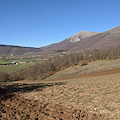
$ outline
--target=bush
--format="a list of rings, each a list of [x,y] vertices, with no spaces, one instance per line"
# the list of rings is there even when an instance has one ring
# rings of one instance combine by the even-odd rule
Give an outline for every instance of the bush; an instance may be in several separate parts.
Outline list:
[[[1,72],[0,73],[0,82],[7,82],[9,79],[9,74]]]
[[[23,75],[22,77],[21,72],[17,71],[19,72],[12,73],[9,75],[9,79],[10,81],[14,81],[23,80]]]

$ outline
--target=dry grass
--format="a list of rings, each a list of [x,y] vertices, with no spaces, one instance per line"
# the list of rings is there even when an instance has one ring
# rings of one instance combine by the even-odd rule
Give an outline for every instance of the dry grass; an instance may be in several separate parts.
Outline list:
[[[108,60],[103,60],[92,62],[91,62],[87,65],[83,66],[79,65],[73,66],[75,67],[70,67],[62,71],[60,71],[53,75],[47,78],[46,80],[53,79],[63,78],[67,77],[71,77],[85,74],[93,73],[102,71],[109,70],[113,69],[120,68],[120,59],[116,59],[118,60],[112,60],[106,61]]]
[[[91,73],[92,77],[85,75],[83,78],[78,76],[84,74],[85,74],[114,69],[116,68],[120,68],[120,59],[117,60],[105,61],[100,61],[92,62],[85,66],[82,66],[78,65],[59,72],[54,75],[48,79],[54,79],[59,78],[70,77],[72,76],[69,80],[61,79],[63,81],[58,80],[58,82],[62,82],[66,84],[58,84],[46,87],[45,86],[43,90],[36,89],[22,93],[20,93],[22,96],[29,99],[38,100],[45,103],[49,103],[61,105],[71,108],[75,108],[79,109],[83,108],[86,111],[97,114],[101,114],[105,116],[107,119],[107,117],[111,120],[120,120],[120,74],[118,70],[115,75],[110,73],[110,71],[104,72],[106,73],[104,74],[109,73],[111,74],[107,75],[101,74],[101,76],[95,76],[97,75]],[[51,80],[50,83],[47,81],[42,81],[36,80],[38,81],[29,81],[29,84],[35,84],[39,86],[39,83],[52,84],[56,81]],[[21,80],[22,85],[24,83],[28,84],[28,81],[22,81]],[[14,82],[10,84],[16,84],[21,81],[17,82]],[[74,76],[78,75],[77,76],[79,77],[73,77]]]
[[[39,100],[43,102],[55,103],[56,104],[61,104],[68,107],[72,108],[73,107],[77,108],[81,108],[81,107],[90,112],[94,113],[99,114],[99,113],[107,117],[109,117],[109,119],[117,120],[120,119],[120,78],[120,74],[118,73],[119,74],[107,75],[94,77],[75,79],[68,80],[66,85],[58,85],[45,88],[43,91],[38,91],[30,92],[22,94],[25,98],[27,98]]]

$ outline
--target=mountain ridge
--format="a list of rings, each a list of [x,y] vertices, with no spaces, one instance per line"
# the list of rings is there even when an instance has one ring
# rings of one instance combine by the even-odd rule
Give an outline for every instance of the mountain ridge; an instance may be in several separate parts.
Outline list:
[[[120,26],[118,26],[116,27],[111,29],[104,32],[99,33],[95,32],[96,33],[90,36],[77,41],[75,42],[69,42],[67,41],[72,40],[74,41],[74,37],[78,34],[76,34],[58,43],[53,44],[46,47],[44,47],[42,48],[42,52],[47,54],[48,53],[55,53],[55,51],[82,51],[86,50],[99,49],[104,49],[108,47],[116,46],[120,44]],[[91,31],[90,33],[92,33]]]
[[[15,54],[15,55],[27,53],[34,52],[32,53],[47,54],[55,54],[59,52],[66,51],[70,51],[68,52],[75,51],[80,51],[96,49],[105,49],[109,47],[113,47],[119,45],[120,45],[120,26],[118,26],[111,29],[100,33],[96,32],[92,32],[82,31],[72,36],[67,38],[64,40],[57,43],[55,43],[42,47],[38,48],[30,47],[26,47],[10,45],[4,45],[0,44],[0,54]]]
[[[16,46],[12,45],[8,45],[0,44],[0,54],[10,54],[19,55],[32,52],[35,53],[41,52],[41,48],[28,47]]]

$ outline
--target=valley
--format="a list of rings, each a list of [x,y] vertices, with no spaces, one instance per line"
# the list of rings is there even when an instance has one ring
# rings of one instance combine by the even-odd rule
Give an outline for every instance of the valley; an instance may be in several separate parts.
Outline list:
[[[106,120],[113,119],[115,120],[120,119],[119,109],[119,95],[120,89],[119,85],[120,73],[120,69],[118,70],[110,70],[102,72],[98,72],[98,73],[99,74],[94,74],[92,73],[88,75],[79,76],[75,77],[52,80],[38,81],[23,81],[6,83],[2,83],[1,86],[4,89],[8,91],[8,93],[4,95],[3,93],[3,99],[2,97],[1,105],[2,111],[6,111],[3,113],[1,113],[2,118],[11,118],[26,119],[27,117],[35,119],[39,118],[44,120],[45,119],[52,119],[50,120],[59,119],[63,119],[67,120],[72,119],[88,119],[93,120],[91,119],[100,120]],[[27,105],[28,112],[24,111],[24,107]],[[16,107],[14,106],[17,101],[17,105]],[[40,105],[36,107],[36,103]],[[20,112],[21,116],[19,114]],[[76,111],[77,113],[74,112]],[[81,112],[78,111],[83,111]],[[16,114],[13,113],[18,113]]]
[[[120,61],[120,59],[116,59],[118,60],[104,61],[98,61],[87,64],[89,65],[83,66],[78,65],[69,68],[60,73],[59,72],[54,75],[55,76],[45,80],[28,81],[28,80],[12,82],[8,83],[1,83],[1,88],[2,88],[8,91],[6,95],[3,94],[2,102],[1,100],[1,105],[2,111],[6,111],[3,113],[1,113],[2,118],[8,118],[27,119],[27,117],[34,119],[49,119],[53,120],[58,119],[63,119],[67,120],[72,119],[78,120],[77,119],[83,120],[81,119],[100,120],[106,120],[113,119],[115,120],[120,119],[119,107],[119,95],[120,89],[119,85],[120,73],[120,66],[117,66]],[[29,112],[29,114],[22,108],[24,108],[27,103],[27,108]],[[73,70],[79,67],[79,74]],[[74,75],[70,75],[72,69]],[[17,102],[18,107],[13,105]],[[36,107],[36,103],[40,105]],[[19,112],[15,115],[14,112]],[[90,71],[92,67],[93,71]],[[9,107],[5,106],[9,104]],[[96,68],[97,64],[99,66]],[[59,112],[54,112],[57,110]],[[56,74],[60,74],[61,75],[56,75]],[[15,109],[18,108],[19,110]],[[11,110],[14,109],[14,111]],[[21,116],[19,114],[20,112]]]
[[[39,62],[43,62],[44,60],[40,58],[35,58],[37,59],[33,58],[35,59],[32,58],[28,58],[30,59],[16,59],[6,60],[8,61],[4,60],[0,60],[0,72],[2,72],[9,73],[9,74],[17,71],[23,69],[28,66],[30,66],[34,64]]]
[[[26,119],[35,120],[120,120],[120,26],[119,26],[109,30],[101,33],[93,32],[82,31],[58,43],[55,43],[44,47],[38,48],[25,47],[0,45],[0,119],[3,120],[28,120]]]

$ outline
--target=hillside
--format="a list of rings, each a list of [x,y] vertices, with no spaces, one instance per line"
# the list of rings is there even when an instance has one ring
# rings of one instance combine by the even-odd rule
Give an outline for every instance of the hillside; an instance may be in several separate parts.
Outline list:
[[[39,48],[26,47],[16,46],[8,45],[4,45],[0,44],[0,54],[9,54],[18,55],[28,53],[32,53],[30,52],[35,53],[37,53],[41,51],[41,49]]]
[[[113,70],[114,71],[115,69],[119,69],[120,72],[120,59],[116,59],[118,60],[112,60],[106,61],[108,60],[102,60],[91,62],[87,65],[83,66],[78,65],[72,66],[64,70],[58,72],[51,76],[45,79],[48,80],[61,79],[73,77],[76,76],[74,77],[80,76],[78,77],[86,76],[86,74],[88,75],[92,74],[90,75],[94,74],[93,75],[96,73],[98,74],[102,72],[107,71],[110,73],[112,73],[109,71]]]
[[[101,33],[93,32],[89,32],[83,31],[68,38],[63,41],[41,48],[42,49],[42,53],[55,53],[59,51],[81,51],[95,49],[103,49],[113,46],[118,46],[116,45],[120,44],[120,26],[116,27],[107,31]]]
[[[100,33],[94,36],[92,36],[83,40],[83,41],[78,42],[76,46],[70,50],[83,50],[98,49],[103,49],[113,46],[111,47],[116,46],[120,44],[120,26],[117,27],[116,27],[110,30],[106,31],[102,33]]]
[[[82,31],[78,33],[62,41],[61,42],[52,44],[41,48],[42,49],[42,53],[48,53],[46,54],[51,53],[55,53],[61,51],[71,51],[71,49],[72,49],[77,46],[75,45],[80,41],[85,40],[83,39],[88,38],[97,34],[99,33],[95,32],[92,32]]]
[[[10,96],[10,94],[6,95],[6,96],[2,102],[1,107],[2,113],[1,117],[4,118],[13,118],[17,117],[22,118],[22,114],[27,120],[28,116],[30,118],[35,118],[39,117],[39,118],[44,120],[49,118],[54,120],[58,118],[59,119],[63,119],[68,120],[72,119],[79,120],[77,119],[83,120],[81,119],[92,120],[118,120],[120,117],[119,110],[120,108],[119,103],[120,105],[119,96],[120,90],[119,83],[120,75],[119,73],[120,69],[116,69],[114,70],[110,70],[102,72],[98,72],[99,74],[95,73],[95,74],[92,73],[88,75],[73,77],[66,79],[66,78],[54,80],[44,81],[22,81],[12,82],[7,85],[7,90],[11,93],[15,93]],[[96,63],[92,63],[95,68],[95,64],[99,64],[98,68],[99,67],[103,67],[104,69],[104,65],[108,62],[109,68],[114,67],[112,66],[116,67],[120,59],[119,60],[105,61],[107,62],[101,61],[96,61]],[[22,113],[13,115],[12,112],[17,113]],[[92,66],[88,64],[87,66],[91,67]],[[7,114],[7,116],[5,116],[5,111]],[[20,109],[15,109],[16,107]],[[112,64],[109,63],[111,62]],[[16,94],[15,96],[13,95]]]

